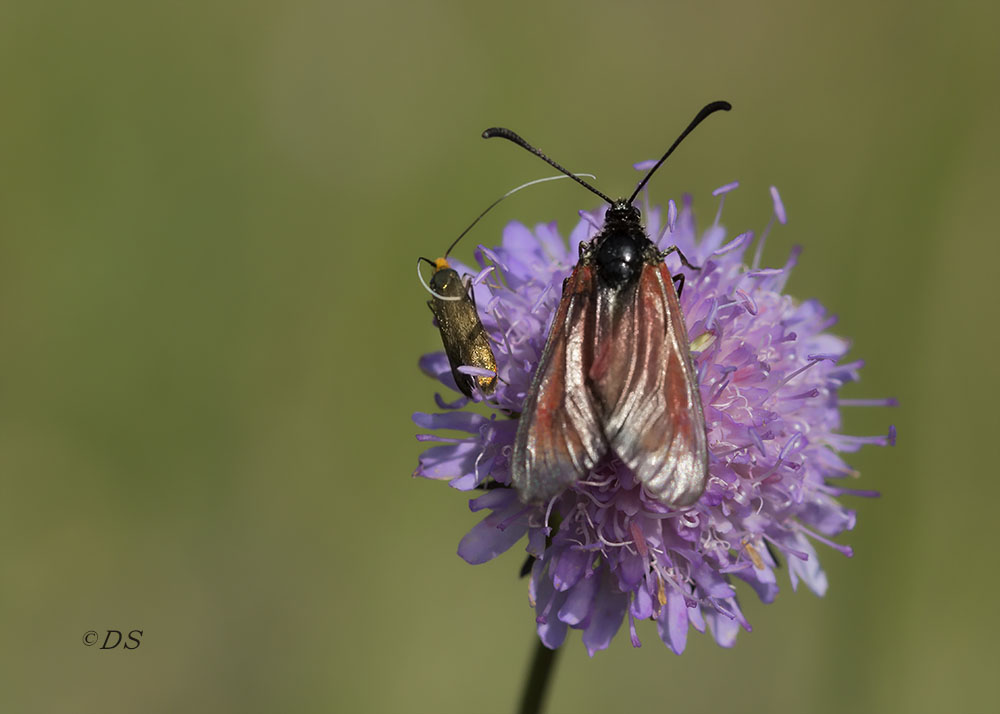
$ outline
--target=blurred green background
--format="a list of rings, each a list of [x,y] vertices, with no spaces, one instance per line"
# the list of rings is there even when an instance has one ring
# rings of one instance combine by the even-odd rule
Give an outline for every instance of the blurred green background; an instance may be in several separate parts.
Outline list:
[[[989,212],[1000,188],[999,10],[977,2],[814,2],[432,3],[7,2],[0,4],[0,549],[0,712],[508,712],[515,703],[534,640],[519,547],[487,566],[467,566],[454,552],[476,517],[447,485],[409,478],[419,452],[409,414],[433,408],[435,385],[416,370],[417,356],[440,346],[412,266],[417,255],[435,256],[495,195],[550,171],[521,150],[477,138],[486,126],[510,125],[614,196],[629,191],[638,177],[630,164],[659,155],[705,101],[728,98],[735,111],[707,121],[651,183],[654,200],[691,192],[704,219],[714,215],[713,187],[738,179],[723,216],[732,233],[763,227],[770,213],[769,185],[779,186],[791,220],[769,240],[765,262],[780,263],[793,243],[806,246],[788,291],[825,302],[868,365],[847,396],[898,396],[900,409],[849,411],[844,431],[875,435],[895,421],[901,437],[895,450],[869,448],[850,458],[882,499],[860,501],[852,560],[821,549],[831,586],[825,599],[788,588],[767,608],[742,591],[753,630],[728,651],[697,634],[677,658],[645,627],[640,651],[619,634],[611,649],[590,660],[574,634],[559,661],[549,712],[662,711],[977,712],[994,708],[997,565],[993,524],[1000,487],[988,444],[997,437],[997,217]],[[526,191],[494,211],[458,255],[468,259],[474,242],[495,243],[506,221],[558,221],[565,232],[595,200],[568,181]],[[101,651],[80,642],[85,630],[144,630],[138,651]]]

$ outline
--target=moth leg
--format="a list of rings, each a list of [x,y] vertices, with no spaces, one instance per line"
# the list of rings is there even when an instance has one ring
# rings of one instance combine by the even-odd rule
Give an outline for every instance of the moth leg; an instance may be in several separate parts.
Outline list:
[[[531,555],[528,555],[520,570],[519,577],[523,577],[527,576],[531,572],[533,565],[535,561],[535,557]]]
[[[472,279],[470,275],[465,275],[462,281],[464,289],[472,304],[475,309],[476,304],[474,292],[472,288]]]
[[[781,561],[772,545],[766,540],[764,540],[764,544],[768,552],[776,564],[777,569],[781,567]]]
[[[681,250],[676,245],[668,247],[661,255],[661,258],[665,258],[672,253],[677,253],[683,265],[693,270],[701,270],[701,267],[691,264]]]
[[[681,295],[681,293],[685,283],[685,278],[684,274],[680,273],[672,276],[672,279],[675,284],[675,288],[678,299]]]

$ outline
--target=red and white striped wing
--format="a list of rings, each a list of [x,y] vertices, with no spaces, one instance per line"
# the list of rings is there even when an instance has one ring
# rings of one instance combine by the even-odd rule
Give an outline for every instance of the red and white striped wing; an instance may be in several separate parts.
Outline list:
[[[598,412],[587,383],[587,376],[593,353],[593,335],[596,324],[595,302],[597,293],[595,273],[590,266],[578,265],[564,284],[562,297],[551,327],[541,359],[529,389],[520,417],[512,455],[511,479],[522,500],[528,502],[546,501],[579,479],[585,477],[608,449],[598,418]]]
[[[598,297],[594,358],[588,372],[589,382],[607,443],[644,485],[648,492],[662,502],[675,507],[687,506],[698,500],[705,488],[708,470],[707,436],[697,378],[691,357],[683,318],[671,276],[665,263],[645,265],[635,286],[621,292],[599,291]]]

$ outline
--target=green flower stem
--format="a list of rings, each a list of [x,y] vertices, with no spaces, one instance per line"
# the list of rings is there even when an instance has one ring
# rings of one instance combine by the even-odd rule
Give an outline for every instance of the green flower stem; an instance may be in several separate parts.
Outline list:
[[[528,678],[523,691],[518,714],[540,714],[543,702],[558,650],[550,650],[535,636],[536,647]]]

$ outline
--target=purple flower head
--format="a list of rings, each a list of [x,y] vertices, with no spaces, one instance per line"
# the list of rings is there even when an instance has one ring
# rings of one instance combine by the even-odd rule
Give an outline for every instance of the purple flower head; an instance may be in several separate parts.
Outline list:
[[[689,195],[679,208],[671,200],[666,211],[646,205],[643,211],[649,236],[662,250],[675,244],[699,270],[684,269],[676,254],[666,258],[671,271],[686,274],[681,302],[699,380],[710,449],[709,484],[699,501],[689,508],[671,509],[650,496],[613,454],[599,463],[588,476],[541,506],[523,504],[510,486],[509,462],[520,410],[542,353],[564,280],[575,266],[580,243],[592,239],[603,226],[603,211],[582,213],[566,244],[553,223],[530,228],[515,222],[505,228],[501,246],[477,250],[478,269],[456,268],[475,277],[473,289],[482,321],[493,342],[499,378],[495,394],[484,402],[494,409],[492,416],[463,410],[469,399],[446,402],[438,395],[439,413],[413,415],[418,426],[429,431],[444,429],[465,433],[456,439],[426,433],[420,439],[439,442],[422,453],[415,476],[447,480],[456,489],[475,492],[469,507],[486,515],[460,542],[458,554],[472,564],[489,561],[526,537],[526,551],[532,558],[529,593],[542,643],[553,649],[561,645],[569,627],[580,629],[589,654],[606,648],[627,618],[633,646],[640,646],[635,619],[655,619],[661,639],[676,654],[684,650],[689,627],[710,631],[720,646],[733,646],[739,628],[749,629],[733,588],[734,578],[746,581],[764,602],[771,602],[778,593],[777,570],[784,561],[793,590],[801,582],[821,596],[828,582],[813,545],[816,541],[850,556],[852,550],[829,539],[854,526],[856,513],[836,500],[840,495],[878,495],[837,485],[857,474],[838,455],[868,444],[890,444],[896,436],[858,437],[839,434],[841,405],[889,405],[892,400],[839,400],[842,385],[857,380],[861,361],[844,361],[848,341],[825,332],[835,321],[817,301],[799,302],[781,293],[800,251],[795,249],[781,268],[758,268],[763,234],[749,268],[744,257],[755,238],[749,231],[729,239],[720,222],[723,202],[735,183],[718,188],[719,207],[712,225],[698,231]],[[424,355],[420,368],[453,390],[456,386],[444,353]],[[771,188],[775,220],[784,225],[787,216],[776,189]]]

